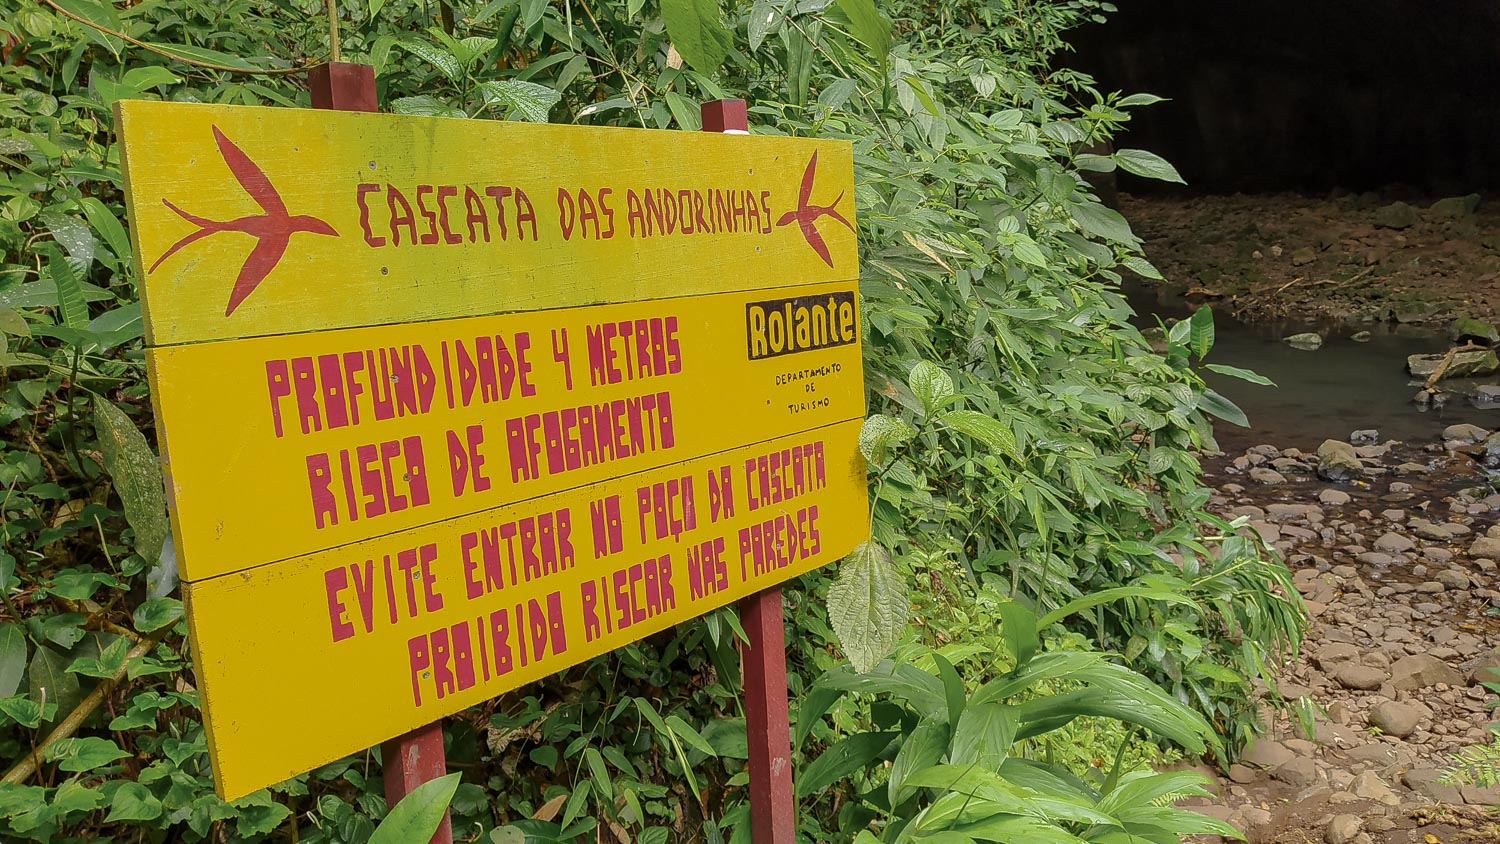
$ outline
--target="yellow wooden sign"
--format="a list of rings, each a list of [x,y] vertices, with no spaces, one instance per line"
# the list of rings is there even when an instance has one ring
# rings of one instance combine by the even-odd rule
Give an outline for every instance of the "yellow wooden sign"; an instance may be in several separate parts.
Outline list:
[[[850,146],[839,142],[126,101],[117,110],[148,340],[147,359],[205,720],[219,795],[229,800],[390,738],[841,557],[868,534],[868,504],[857,435],[864,412]]]

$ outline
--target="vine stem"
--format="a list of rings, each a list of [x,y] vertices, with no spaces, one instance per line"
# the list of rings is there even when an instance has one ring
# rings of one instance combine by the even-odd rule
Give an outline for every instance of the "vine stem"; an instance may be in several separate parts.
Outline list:
[[[337,63],[341,61],[341,55],[338,18],[337,11],[337,0],[324,0],[329,22],[330,63]]]
[[[65,9],[52,0],[40,0],[61,15],[136,46],[183,63],[223,72],[273,76],[304,73],[322,61],[292,68],[270,69],[256,69],[238,68],[187,58],[160,47],[136,39],[124,33],[99,25]]]
[[[9,784],[23,784],[36,771],[41,757],[48,747],[72,736],[84,722],[107,698],[127,671],[127,667],[135,660],[145,656],[171,631],[175,624],[168,624],[140,640],[127,654],[119,669],[109,678],[101,680],[94,690],[75,707],[61,723],[37,746],[10,769],[0,781]]]

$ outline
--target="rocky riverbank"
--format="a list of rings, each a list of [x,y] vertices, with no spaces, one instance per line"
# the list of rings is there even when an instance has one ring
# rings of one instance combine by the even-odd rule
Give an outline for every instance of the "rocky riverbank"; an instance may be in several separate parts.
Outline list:
[[[1500,497],[1483,465],[1500,455],[1500,436],[1471,425],[1453,425],[1434,443],[1383,442],[1376,431],[1358,431],[1346,442],[1326,441],[1314,453],[1266,444],[1204,461],[1217,487],[1212,506],[1228,517],[1238,517],[1284,555],[1310,611],[1311,625],[1301,656],[1280,674],[1279,694],[1311,702],[1312,732],[1297,717],[1271,716],[1272,728],[1238,763],[1218,775],[1220,799],[1197,809],[1232,822],[1254,842],[1353,844],[1500,840],[1486,808],[1500,803],[1500,790],[1444,784],[1441,777],[1456,752],[1489,739],[1491,693],[1476,683],[1495,664],[1500,620]]]
[[[1421,199],[1392,192],[1388,195],[1365,194],[1320,198],[1284,195],[1166,197],[1121,195],[1121,210],[1147,244],[1147,256],[1169,281],[1163,284],[1192,304],[1211,303],[1216,311],[1254,322],[1285,320],[1347,326],[1350,333],[1377,321],[1440,326],[1461,315],[1488,319],[1500,311],[1500,208],[1476,195]]]

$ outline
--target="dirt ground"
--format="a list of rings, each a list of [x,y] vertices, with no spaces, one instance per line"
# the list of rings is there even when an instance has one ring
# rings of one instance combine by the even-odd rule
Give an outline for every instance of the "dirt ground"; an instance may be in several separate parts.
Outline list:
[[[1146,254],[1175,290],[1193,303],[1205,302],[1250,322],[1288,319],[1350,326],[1350,332],[1375,321],[1443,325],[1460,315],[1490,320],[1500,311],[1500,201],[1488,203],[1477,197],[1401,202],[1398,197],[1367,194],[1318,199],[1284,194],[1189,197],[1120,195],[1120,209],[1146,243]]]

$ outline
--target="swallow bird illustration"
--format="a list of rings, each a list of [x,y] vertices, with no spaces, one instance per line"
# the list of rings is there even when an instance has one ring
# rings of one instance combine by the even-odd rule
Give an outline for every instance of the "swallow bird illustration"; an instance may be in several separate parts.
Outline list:
[[[845,194],[841,191],[829,205],[811,205],[810,201],[817,163],[817,152],[814,152],[804,172],[801,183],[797,210],[785,212],[776,223],[777,227],[787,225],[794,221],[798,224],[804,238],[809,245],[829,267],[834,266],[829,249],[815,225],[815,221],[824,216],[831,217],[853,232],[853,225],[836,209]]]
[[[155,261],[148,272],[152,272],[180,249],[200,239],[222,232],[238,232],[250,235],[257,241],[241,268],[230,295],[224,316],[230,316],[268,275],[285,254],[292,234],[300,232],[338,237],[338,232],[325,221],[309,215],[290,215],[287,207],[263,170],[215,126],[213,132],[221,156],[242,188],[260,207],[264,213],[225,221],[210,220],[186,211],[163,197],[164,205],[181,217],[196,226],[197,230],[180,239]]]

